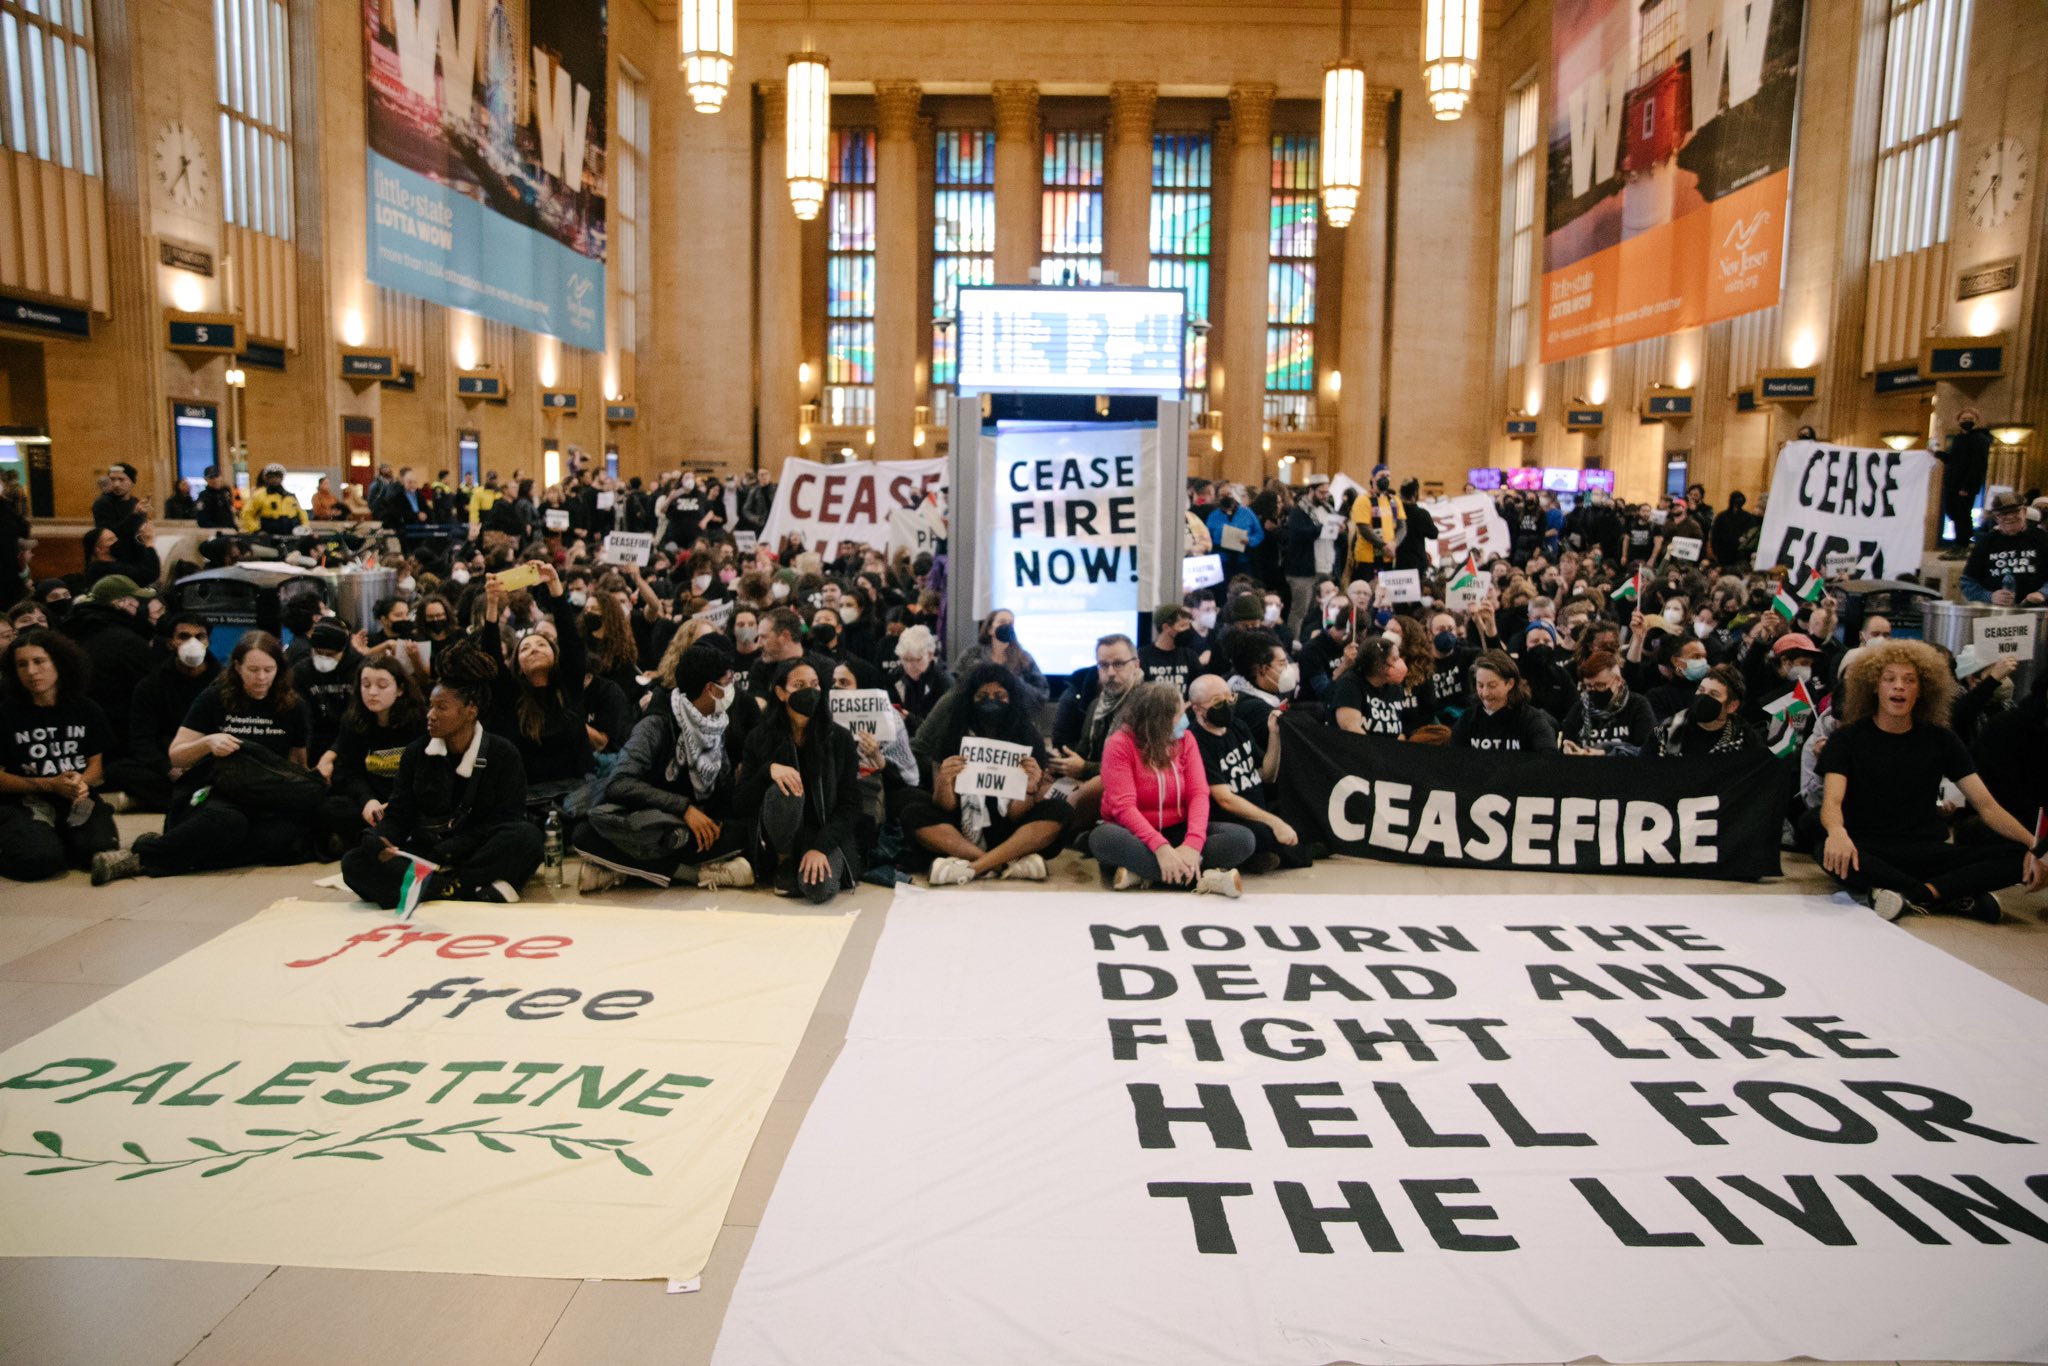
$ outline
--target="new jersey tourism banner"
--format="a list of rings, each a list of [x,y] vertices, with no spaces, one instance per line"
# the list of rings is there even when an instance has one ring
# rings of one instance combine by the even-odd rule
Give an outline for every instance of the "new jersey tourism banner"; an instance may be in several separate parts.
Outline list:
[[[851,917],[565,904],[496,906],[431,902],[405,923],[346,904],[282,902],[0,1056],[0,1256],[115,1256],[572,1278],[696,1277],[709,1255],[747,1155],[849,929]]]
[[[544,4],[507,4],[505,0],[361,0],[366,42],[368,274],[376,284],[595,350],[605,345],[607,0],[551,0]]]
[[[1710,323],[1773,305],[1778,302],[1804,0],[1558,0],[1553,9],[1553,62],[1550,74],[1545,237],[1540,299],[1541,357],[1546,362]]]

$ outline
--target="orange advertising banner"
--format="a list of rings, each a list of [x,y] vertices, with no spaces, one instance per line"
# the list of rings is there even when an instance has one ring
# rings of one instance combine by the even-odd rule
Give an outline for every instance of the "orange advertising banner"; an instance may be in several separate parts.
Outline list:
[[[1707,324],[1773,305],[1779,299],[1804,0],[1558,0],[1553,10],[1552,111],[1548,138],[1547,215],[1540,296],[1541,359],[1547,362]]]

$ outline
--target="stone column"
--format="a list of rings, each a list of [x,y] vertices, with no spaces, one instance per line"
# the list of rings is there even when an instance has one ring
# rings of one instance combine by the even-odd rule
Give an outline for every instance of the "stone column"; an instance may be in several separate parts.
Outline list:
[[[1041,203],[1043,150],[1039,137],[1038,114],[1039,92],[1035,83],[999,81],[992,86],[996,126],[995,171],[996,238],[994,257],[995,280],[1006,285],[1028,283],[1028,271],[1039,263],[1041,252]]]
[[[779,473],[783,460],[797,454],[800,395],[798,368],[802,359],[800,230],[789,200],[782,153],[786,121],[786,96],[783,82],[760,82],[761,122],[759,260],[757,281],[758,343],[756,390],[759,467],[767,474]]]
[[[1337,399],[1338,468],[1362,484],[1381,455],[1387,264],[1388,118],[1393,91],[1373,86],[1368,91],[1364,109],[1363,173],[1360,202],[1345,235],[1341,327],[1338,348],[1342,386]]]
[[[1271,114],[1277,88],[1268,82],[1233,86],[1229,93],[1233,134],[1231,187],[1228,204],[1229,268],[1224,284],[1225,307],[1223,423],[1223,472],[1228,479],[1257,482],[1265,465],[1263,454],[1268,263],[1270,259]]]
[[[917,386],[918,327],[918,149],[916,139],[921,87],[910,81],[876,82],[877,140],[875,354],[875,459],[908,459],[911,454]]]
[[[1149,278],[1153,116],[1157,100],[1157,85],[1149,82],[1118,82],[1111,85],[1109,129],[1104,198],[1105,216],[1104,269],[1115,271],[1122,285],[1145,285]]]

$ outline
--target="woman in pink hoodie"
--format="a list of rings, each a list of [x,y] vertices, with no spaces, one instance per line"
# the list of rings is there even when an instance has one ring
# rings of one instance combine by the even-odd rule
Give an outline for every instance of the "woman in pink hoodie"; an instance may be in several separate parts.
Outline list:
[[[1102,822],[1090,833],[1090,849],[1104,870],[1114,869],[1114,887],[1122,890],[1162,883],[1230,897],[1239,896],[1242,884],[1236,870],[1255,850],[1255,836],[1243,826],[1210,819],[1208,785],[1203,763],[1180,693],[1168,683],[1149,683],[1138,686],[1121,708],[1117,726],[1107,743],[1102,760]]]

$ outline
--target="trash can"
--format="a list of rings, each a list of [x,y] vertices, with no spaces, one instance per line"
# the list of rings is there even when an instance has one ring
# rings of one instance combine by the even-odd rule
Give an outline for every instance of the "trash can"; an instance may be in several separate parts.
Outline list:
[[[1979,621],[1993,618],[2026,618],[2033,627],[2030,644],[2022,647],[2019,666],[2011,680],[2015,700],[2027,696],[2044,665],[2048,665],[2048,607],[2001,607],[1990,604],[1971,602],[1928,601],[1922,605],[1923,638],[1958,654],[1973,642]]]
[[[397,571],[392,568],[364,569],[351,565],[339,570],[323,570],[322,575],[330,585],[330,598],[339,614],[355,629],[367,629],[374,621],[374,610],[376,602],[396,595]]]

